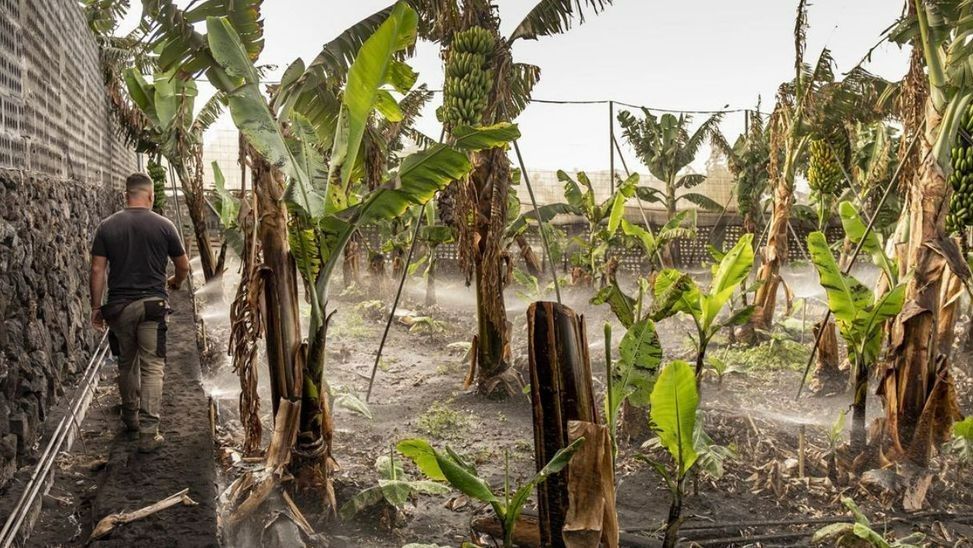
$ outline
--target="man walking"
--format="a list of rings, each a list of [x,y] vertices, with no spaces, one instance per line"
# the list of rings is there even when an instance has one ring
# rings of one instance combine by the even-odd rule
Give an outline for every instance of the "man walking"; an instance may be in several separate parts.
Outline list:
[[[164,441],[159,431],[159,427],[165,359],[166,318],[168,310],[166,288],[179,289],[189,273],[189,263],[176,228],[171,221],[153,212],[154,191],[152,179],[143,174],[135,172],[126,179],[126,208],[101,221],[93,239],[90,287],[93,326],[102,331],[107,323],[113,353],[118,357],[118,382],[122,403],[122,419],[129,440],[139,440],[138,450],[145,453],[157,451]],[[175,275],[166,281],[166,266],[171,257],[175,267]],[[107,269],[108,298],[103,303]]]

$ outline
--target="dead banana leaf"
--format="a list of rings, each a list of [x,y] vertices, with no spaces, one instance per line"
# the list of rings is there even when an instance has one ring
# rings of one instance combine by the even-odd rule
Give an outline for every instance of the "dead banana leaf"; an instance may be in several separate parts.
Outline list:
[[[568,471],[568,492],[569,506],[561,536],[567,548],[596,548],[600,546],[616,548],[619,542],[619,530],[615,505],[615,495],[611,440],[607,427],[585,421],[568,421],[568,435],[571,442],[583,437],[587,440],[570,460]]]
[[[88,542],[103,538],[110,534],[117,526],[143,519],[153,514],[176,505],[181,504],[188,506],[195,506],[198,504],[188,496],[189,489],[187,488],[179,492],[153,504],[132,512],[111,514],[101,519],[90,535]]]

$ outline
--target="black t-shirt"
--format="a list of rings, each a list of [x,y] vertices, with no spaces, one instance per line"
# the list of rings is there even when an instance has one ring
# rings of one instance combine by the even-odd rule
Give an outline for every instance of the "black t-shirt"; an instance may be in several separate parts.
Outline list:
[[[165,287],[168,258],[175,258],[185,254],[177,229],[171,221],[147,208],[126,208],[103,220],[96,230],[91,249],[92,255],[106,257],[108,261],[108,302],[132,301],[155,296],[165,298],[167,294]]]

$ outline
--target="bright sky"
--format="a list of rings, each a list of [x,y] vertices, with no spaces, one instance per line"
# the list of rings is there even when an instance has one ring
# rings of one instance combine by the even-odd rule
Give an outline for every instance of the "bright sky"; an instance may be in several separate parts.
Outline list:
[[[763,98],[763,111],[771,111],[778,84],[793,77],[793,29],[797,0],[687,0],[675,1],[615,0],[614,5],[563,35],[515,43],[514,60],[536,64],[542,68],[541,80],[534,92],[534,98],[579,100],[608,99],[653,107],[692,110],[755,107],[759,95]],[[524,136],[520,144],[529,169],[608,169],[608,105],[547,105],[534,103],[518,119]],[[353,23],[388,5],[392,0],[265,0],[266,46],[261,63],[278,65],[275,78],[298,56],[310,61],[324,43]],[[810,6],[807,57],[813,63],[824,46],[830,47],[842,73],[853,67],[900,14],[902,3],[894,0],[815,0]],[[888,43],[876,50],[866,68],[887,79],[899,79],[906,71],[907,53]],[[420,74],[420,81],[437,90],[442,84],[442,69],[436,46],[421,43],[411,64]],[[510,32],[534,4],[535,0],[498,0],[504,35]],[[440,133],[434,113],[438,96],[419,122],[419,129],[434,137]],[[730,114],[722,125],[731,142],[743,129],[743,114]],[[694,166],[703,166],[708,153],[703,151]],[[625,151],[630,166],[636,161],[632,152]]]

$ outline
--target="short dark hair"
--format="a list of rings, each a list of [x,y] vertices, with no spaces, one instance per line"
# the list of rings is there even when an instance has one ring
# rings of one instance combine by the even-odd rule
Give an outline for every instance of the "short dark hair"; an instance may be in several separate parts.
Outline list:
[[[152,179],[144,173],[137,172],[130,175],[126,178],[126,192],[131,193],[134,191],[146,191],[150,193],[154,190],[154,185]]]

